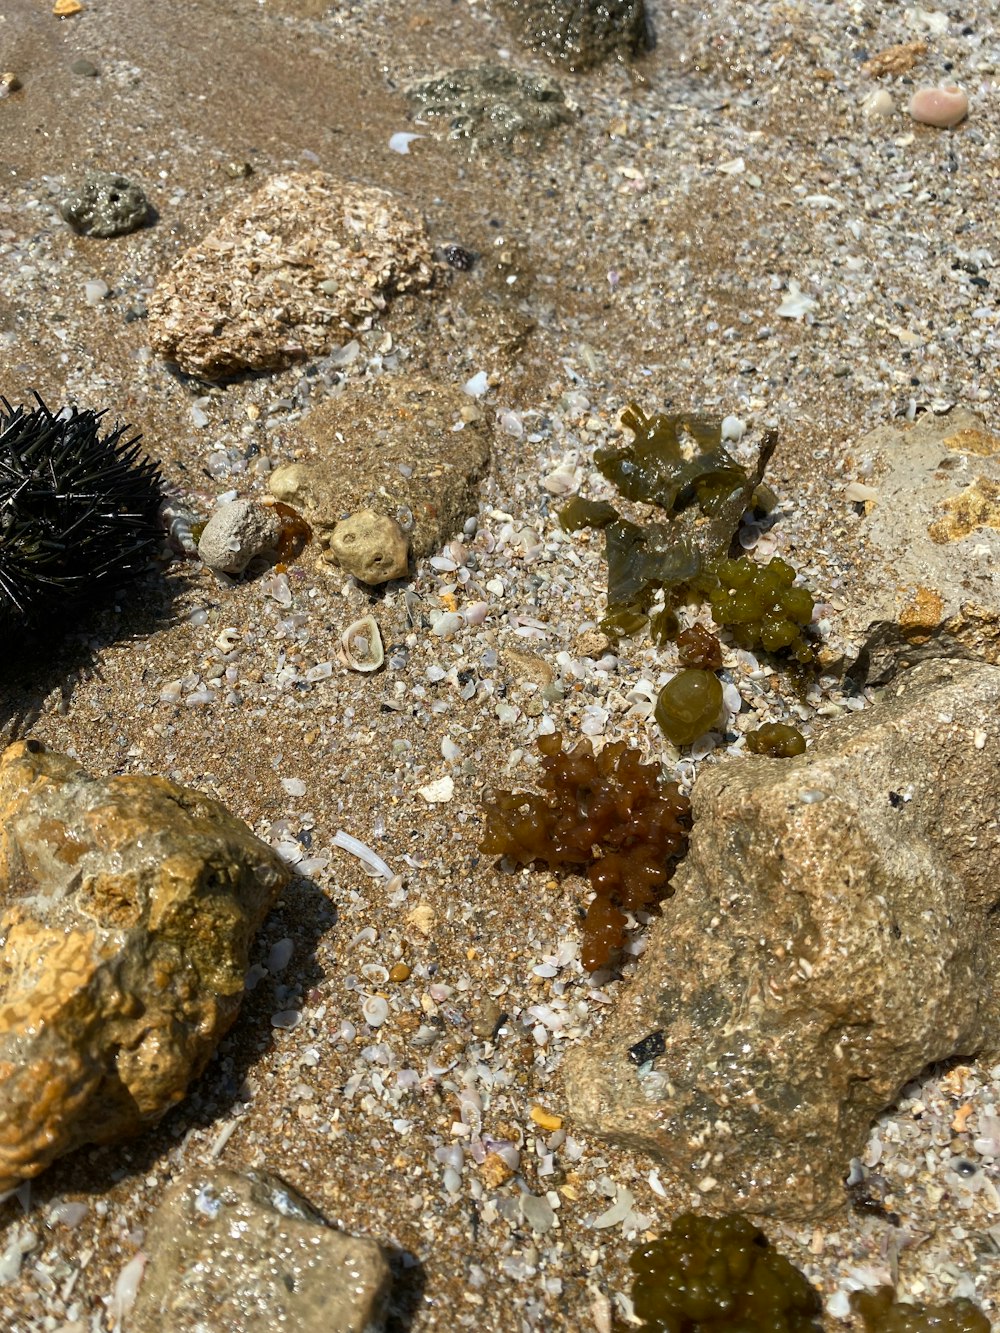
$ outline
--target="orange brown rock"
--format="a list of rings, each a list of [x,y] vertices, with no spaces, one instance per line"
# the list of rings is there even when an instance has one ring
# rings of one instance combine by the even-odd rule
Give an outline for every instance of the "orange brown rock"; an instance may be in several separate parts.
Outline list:
[[[92,778],[69,758],[30,741],[10,745],[0,758],[0,935],[5,937],[0,982],[0,1191],[43,1171],[55,1158],[85,1143],[107,1143],[139,1133],[181,1099],[235,1019],[242,999],[250,942],[290,873],[275,853],[213,799],[159,777]]]

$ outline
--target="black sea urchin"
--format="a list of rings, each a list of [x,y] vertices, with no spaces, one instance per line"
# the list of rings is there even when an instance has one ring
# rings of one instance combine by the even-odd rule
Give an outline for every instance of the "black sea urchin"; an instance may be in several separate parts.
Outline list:
[[[102,437],[99,428],[104,413],[74,408],[52,414],[36,393],[37,408],[27,411],[0,397],[0,621],[39,625],[62,612],[119,586],[141,573],[162,538],[157,514],[163,498],[159,466],[139,454],[139,437],[122,423]]]

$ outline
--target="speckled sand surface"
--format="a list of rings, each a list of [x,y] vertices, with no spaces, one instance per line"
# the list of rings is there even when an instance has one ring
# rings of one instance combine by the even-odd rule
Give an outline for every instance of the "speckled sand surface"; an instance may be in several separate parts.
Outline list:
[[[445,65],[502,58],[511,36],[477,4],[388,0],[353,5],[312,0],[89,0],[74,19],[54,19],[49,0],[5,0],[0,18],[0,67],[18,73],[24,89],[0,103],[0,392],[112,409],[140,427],[171,482],[207,506],[226,489],[261,494],[266,466],[295,458],[297,421],[339,381],[416,370],[459,385],[483,370],[494,380],[482,404],[499,419],[496,459],[465,571],[421,563],[415,579],[374,599],[303,562],[289,573],[290,600],[271,574],[228,588],[193,564],[170,569],[171,620],[158,582],[94,622],[55,659],[35,662],[3,712],[41,710],[32,732],[99,772],[162,772],[215,794],[265,838],[300,842],[306,869],[268,921],[254,954],[273,961],[190,1100],[140,1143],[76,1154],[1,1209],[0,1328],[14,1332],[111,1328],[107,1305],[165,1184],[183,1161],[207,1155],[281,1172],[334,1222],[398,1249],[397,1330],[606,1330],[627,1312],[625,1260],[637,1237],[692,1200],[662,1191],[652,1164],[573,1132],[538,1128],[532,1107],[562,1116],[561,1054],[597,1026],[624,982],[582,974],[575,955],[582,884],[531,872],[509,877],[476,856],[481,784],[530,780],[530,745],[539,728],[627,737],[663,755],[639,681],[654,685],[673,659],[629,643],[617,659],[581,661],[575,639],[602,611],[600,542],[560,535],[542,479],[568,458],[591,487],[590,455],[627,403],[718,411],[782,431],[770,475],[783,515],[766,542],[805,569],[831,623],[850,595],[816,538],[859,521],[843,487],[857,474],[856,440],[882,420],[964,402],[997,427],[996,197],[1000,160],[1000,4],[959,0],[945,12],[870,2],[651,6],[659,46],[633,73],[620,64],[565,83],[580,116],[539,145],[477,154],[428,130],[405,157],[388,149],[391,134],[413,128],[400,87]],[[179,380],[151,357],[139,299],[169,263],[262,177],[312,165],[395,191],[425,215],[434,244],[458,241],[484,258],[445,290],[396,302],[345,369],[304,367],[216,390]],[[1000,1067],[972,1060],[911,1086],[874,1132],[867,1154],[900,1226],[847,1207],[822,1226],[769,1230],[825,1293],[829,1329],[846,1329],[844,1290],[896,1277],[905,1296],[973,1295],[1000,1318]],[[904,81],[883,78],[899,109],[887,120],[862,117],[868,55],[918,37],[929,50],[914,79],[955,78],[971,95],[969,122],[951,132],[911,124]],[[115,242],[75,238],[53,210],[63,184],[91,166],[121,171],[144,182],[158,213],[155,225]],[[324,671],[344,626],[371,608],[389,647],[387,671],[371,677]],[[520,1145],[519,1177],[496,1187],[472,1160],[479,1118],[484,1134]],[[338,828],[367,841],[402,878],[387,885],[330,843]],[[428,625],[438,610],[487,600],[487,621],[442,640]],[[767,714],[788,708],[731,655],[731,680]],[[817,730],[866,700],[816,691]],[[380,988],[391,997],[388,1022],[367,1030],[361,1003]],[[417,790],[450,773],[452,800],[431,806]],[[778,314],[796,284],[813,303],[795,319]],[[230,665],[238,702],[205,695]],[[88,1205],[73,1228],[52,1211],[67,1199]],[[538,662],[542,657],[563,687],[540,692]],[[88,306],[85,283],[106,281],[109,298]],[[253,163],[250,182],[225,174],[232,160]],[[238,651],[224,658],[216,639],[230,626]],[[380,979],[399,960],[412,969],[403,983]],[[99,67],[97,79],[69,72],[80,56]]]

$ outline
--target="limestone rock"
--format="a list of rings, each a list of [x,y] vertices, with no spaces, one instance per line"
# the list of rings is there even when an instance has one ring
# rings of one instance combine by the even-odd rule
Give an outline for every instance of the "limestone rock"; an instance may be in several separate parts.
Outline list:
[[[398,522],[389,516],[366,509],[352,514],[338,523],[330,536],[329,551],[338,564],[366,584],[374,586],[405,576],[408,566],[409,542]]]
[[[585,70],[615,54],[632,55],[648,45],[647,23],[643,0],[497,0],[499,10],[509,15],[525,44],[574,70]]]
[[[198,553],[204,564],[214,571],[231,575],[241,574],[256,556],[275,548],[281,533],[281,521],[274,509],[245,500],[236,500],[215,509],[205,526],[198,542]]]
[[[148,302],[152,349],[188,373],[211,379],[283,367],[300,358],[323,354],[343,342],[345,325],[360,326],[386,307],[389,294],[429,285],[434,272],[422,220],[383,190],[353,184],[318,171],[272,177],[255,193],[237,205],[205,239],[188,249],[159,283]]]
[[[107,1143],[139,1132],[180,1101],[235,1018],[242,999],[250,942],[290,874],[279,858],[215,800],[161,778],[126,776],[95,780],[68,758],[29,740],[9,746],[0,758],[0,935],[4,942],[0,980],[0,1191],[42,1171],[53,1159],[84,1143]]]
[[[854,525],[823,533],[820,544],[840,570],[845,603],[831,619],[832,636],[824,655],[828,665],[851,665],[851,674],[867,683],[884,683],[900,668],[928,657],[974,655],[1000,662],[1000,437],[992,435],[979,417],[961,408],[944,415],[925,414],[912,426],[885,425],[864,437],[852,452],[856,462],[867,461],[865,482],[844,492],[845,509],[853,496],[865,512]]]
[[[222,1167],[194,1165],[168,1187],[148,1229],[145,1248],[150,1257],[134,1310],[128,1321],[129,1333],[201,1333],[210,1311],[212,1329],[265,1333],[279,1327],[303,1333],[381,1333],[390,1280],[387,1259],[376,1241],[351,1236],[329,1227],[318,1213],[282,1179],[257,1170],[241,1174]]]
[[[488,470],[492,433],[480,409],[460,389],[415,376],[395,375],[381,378],[373,388],[357,385],[311,411],[301,429],[301,443],[312,456],[307,461],[280,466],[271,474],[270,489],[276,497],[304,513],[327,560],[334,560],[330,547],[334,528],[344,515],[367,508],[396,519],[409,534],[410,547],[417,558],[436,552],[478,510],[478,484]]]
[[[1000,751],[1000,668],[986,663],[927,662],[900,677],[877,705],[840,724],[801,757],[778,761],[758,757],[718,766],[700,778],[693,793],[695,819],[690,848],[633,982],[596,1041],[567,1061],[566,1085],[573,1114],[582,1128],[650,1153],[686,1186],[703,1181],[713,1212],[741,1209],[795,1219],[821,1215],[844,1201],[842,1181],[851,1157],[861,1153],[871,1122],[927,1064],[1000,1047],[1000,992],[996,964],[1000,942],[1000,800],[996,780]],[[655,1059],[637,1067],[629,1049],[656,1032]]]

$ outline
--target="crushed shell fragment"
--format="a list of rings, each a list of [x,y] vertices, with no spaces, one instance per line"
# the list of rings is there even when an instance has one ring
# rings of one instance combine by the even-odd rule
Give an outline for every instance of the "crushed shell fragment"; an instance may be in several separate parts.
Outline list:
[[[378,670],[384,663],[384,650],[380,630],[373,616],[369,615],[354,622],[345,630],[341,638],[339,654],[343,664],[352,670],[363,673],[370,673]]]

